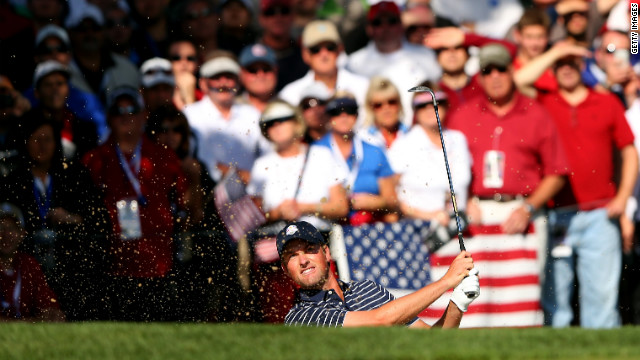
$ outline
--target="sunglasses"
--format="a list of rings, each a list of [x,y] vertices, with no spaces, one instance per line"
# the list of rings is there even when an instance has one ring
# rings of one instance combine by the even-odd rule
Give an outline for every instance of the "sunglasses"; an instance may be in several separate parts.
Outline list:
[[[257,64],[259,65],[251,65],[246,68],[246,71],[254,75],[259,73],[260,72],[264,73],[265,74],[273,72],[273,68],[271,66],[267,65],[261,65]]]
[[[346,106],[344,107],[331,109],[327,111],[327,114],[331,117],[336,117],[342,114],[342,113],[346,113],[348,115],[357,115],[358,113],[358,107]]]
[[[397,106],[399,103],[398,99],[390,99],[383,102],[373,102],[371,105],[374,110],[377,110],[382,108],[385,104],[389,106]]]
[[[333,43],[328,43],[326,44],[319,44],[308,48],[311,54],[315,55],[319,53],[320,53],[323,48],[330,52],[337,52],[338,46],[337,44]]]
[[[186,20],[195,20],[207,17],[215,13],[210,8],[205,8],[200,10],[186,12],[185,15]]]
[[[138,114],[139,113],[141,109],[138,107],[134,105],[130,105],[126,106],[115,106],[110,109],[109,110],[109,114],[113,116],[132,115]]]
[[[131,25],[131,20],[127,18],[124,18],[120,19],[107,19],[105,23],[105,27],[111,29],[117,27],[130,27]]]
[[[196,60],[197,60],[195,55],[182,56],[178,54],[173,54],[169,57],[171,61],[175,61],[186,60],[190,62],[196,62]]]
[[[374,27],[379,27],[383,25],[394,26],[400,24],[401,22],[400,18],[396,17],[382,17],[380,18],[376,18],[372,20],[371,19],[370,25]]]
[[[507,67],[503,66],[491,65],[481,69],[481,73],[486,76],[491,74],[494,70],[497,70],[500,74],[507,72]]]
[[[285,16],[291,14],[291,9],[290,7],[280,6],[274,6],[269,8],[262,11],[262,15],[266,17],[271,17],[276,15],[277,14]]]
[[[411,25],[406,28],[406,32],[407,34],[411,34],[417,31],[418,30],[423,30],[427,32],[431,30],[432,29],[432,25],[428,25],[424,24],[426,25]]]
[[[47,55],[55,53],[69,53],[69,49],[66,45],[62,44],[61,44],[57,46],[40,46],[38,49],[38,53],[42,55]]]
[[[319,99],[313,98],[309,98],[307,99],[303,99],[303,100],[300,105],[301,109],[305,111],[309,109],[321,106],[325,106],[328,102]]]
[[[568,13],[563,16],[565,20],[566,21],[570,20],[572,17],[576,15],[584,17],[588,17],[588,12],[573,11]]]

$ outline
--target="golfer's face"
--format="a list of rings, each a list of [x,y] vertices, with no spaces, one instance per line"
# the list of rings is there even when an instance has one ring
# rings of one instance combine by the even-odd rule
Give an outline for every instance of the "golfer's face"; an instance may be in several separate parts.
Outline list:
[[[283,251],[282,262],[290,277],[303,289],[322,289],[328,278],[329,273],[328,258],[326,251],[321,245],[308,243],[302,240],[293,240],[288,243]]]

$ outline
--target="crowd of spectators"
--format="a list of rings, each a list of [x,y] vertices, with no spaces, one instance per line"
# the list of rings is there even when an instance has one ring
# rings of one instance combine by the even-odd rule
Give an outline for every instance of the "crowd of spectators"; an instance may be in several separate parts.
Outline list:
[[[535,233],[544,308],[548,326],[610,327],[640,322],[640,227],[637,139],[640,133],[640,57],[630,51],[631,10],[639,8],[636,0],[325,0],[0,0],[0,296],[3,320],[249,321],[264,320],[254,294],[246,291],[238,277],[238,250],[216,207],[216,186],[235,173],[271,226],[282,228],[287,220],[309,220],[328,238],[332,224],[353,225],[421,218],[446,228],[452,215],[438,120],[442,123],[458,206],[471,224],[498,225],[503,234]],[[417,85],[429,86],[435,94],[407,92]],[[434,111],[433,100],[439,103],[439,120]],[[575,279],[579,280],[579,295],[573,293]]]

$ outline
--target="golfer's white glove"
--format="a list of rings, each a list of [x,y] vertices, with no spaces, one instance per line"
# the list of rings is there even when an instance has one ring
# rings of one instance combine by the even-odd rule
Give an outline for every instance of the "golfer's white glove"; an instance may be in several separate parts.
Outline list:
[[[454,289],[451,300],[462,312],[466,312],[468,310],[468,306],[480,295],[480,290],[478,274],[478,269],[474,268],[470,270],[469,275],[462,280]]]

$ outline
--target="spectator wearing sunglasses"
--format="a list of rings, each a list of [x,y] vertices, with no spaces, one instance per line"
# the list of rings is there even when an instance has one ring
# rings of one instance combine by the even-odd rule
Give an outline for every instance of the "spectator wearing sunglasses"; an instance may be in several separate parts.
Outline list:
[[[374,145],[387,150],[397,139],[402,137],[409,131],[409,127],[402,122],[404,115],[403,106],[400,99],[400,93],[397,87],[389,79],[382,77],[376,76],[371,79],[366,98],[366,113],[364,127],[360,133],[362,138]]]
[[[107,300],[112,320],[143,321],[157,321],[173,319],[175,315],[175,294],[167,276],[173,267],[173,247],[174,225],[180,212],[186,212],[185,201],[187,186],[179,160],[173,151],[154,143],[144,135],[146,115],[142,98],[137,88],[119,86],[108,93],[108,120],[111,130],[110,138],[103,144],[85,155],[83,162],[88,169],[94,184],[103,190],[104,204],[108,210],[113,227],[108,236],[110,246],[107,251],[109,283]]]
[[[108,128],[106,122],[106,117],[103,104],[97,95],[84,91],[75,86],[72,82],[68,82],[68,93],[65,97],[65,103],[66,111],[70,112],[77,118],[93,123],[94,130],[90,133],[92,136],[97,132],[99,140],[105,140],[108,134]],[[54,61],[65,67],[69,72],[72,61],[72,56],[70,40],[66,31],[60,27],[52,24],[44,27],[37,33],[35,44],[35,63],[39,64],[49,61]],[[37,107],[41,101],[35,96],[33,86],[25,92],[25,96],[29,99],[33,107]]]
[[[195,44],[190,39],[179,37],[172,41],[169,47],[169,58],[171,65],[176,86],[173,100],[175,105],[178,109],[182,109],[186,106],[202,99],[203,95],[202,91],[198,88],[197,71],[199,63],[198,56]]]
[[[324,84],[320,82],[315,82],[301,92],[302,99],[299,104],[298,108],[301,113],[306,129],[302,141],[307,144],[311,144],[325,136],[329,130],[329,124],[325,109],[327,103],[331,96],[331,94]]]
[[[440,76],[441,70],[436,60],[435,52],[427,47],[408,43],[406,40],[399,7],[393,1],[382,1],[370,7],[368,14],[366,30],[370,39],[367,46],[349,55],[347,69],[368,78],[375,76],[383,76],[392,80],[397,88],[402,89],[401,97],[402,103],[407,112],[408,117],[403,120],[408,127],[412,118],[411,101],[411,94],[405,91],[425,80],[437,80]]]
[[[333,23],[325,20],[317,20],[308,24],[305,28],[302,35],[302,55],[305,62],[309,65],[310,69],[305,76],[289,84],[280,91],[280,97],[294,106],[300,104],[302,91],[315,82],[322,82],[333,94],[337,91],[347,91],[354,94],[359,105],[364,104],[365,93],[368,86],[368,79],[338,66],[338,59],[342,51],[342,43],[336,27]],[[360,123],[364,120],[360,118]]]
[[[99,8],[92,4],[87,3],[73,10],[65,21],[65,26],[69,31],[73,52],[73,59],[69,67],[71,71],[71,82],[76,88],[96,95],[102,98],[107,89],[113,89],[121,85],[131,86],[136,88],[140,87],[140,75],[137,67],[126,58],[120,55],[110,52],[105,43],[105,33],[104,29],[105,19]]]
[[[244,89],[243,93],[238,97],[240,101],[250,105],[260,112],[262,112],[270,101],[275,98],[277,94],[276,90],[277,76],[278,71],[277,66],[277,60],[274,52],[269,48],[261,44],[254,44],[244,48],[240,54],[239,63],[241,67],[239,78]]]
[[[142,76],[142,84],[141,91],[147,111],[151,112],[161,107],[173,105],[173,98],[175,86],[175,82],[170,61],[163,58],[156,57],[145,61],[140,68]]]
[[[408,42],[412,44],[421,45],[423,44],[424,38],[427,34],[435,25],[435,16],[427,4],[413,4],[413,6],[407,7],[402,11],[401,20],[403,26],[405,30],[405,36]]]
[[[348,223],[355,226],[380,221],[397,221],[397,196],[395,190],[394,174],[383,149],[367,142],[357,134],[355,126],[357,120],[359,107],[353,96],[349,93],[339,92],[330,100],[325,109],[331,124],[331,132],[314,144],[325,147],[330,150],[335,162],[340,166],[347,175],[344,185],[349,199],[350,210],[348,218]]]
[[[294,18],[292,12],[292,0],[261,0],[259,9],[258,20],[259,25],[262,30],[262,37],[257,41],[269,47],[275,52],[279,69],[288,69],[278,73],[277,91],[280,91],[283,87],[305,75],[310,67],[303,61],[299,44],[297,38],[293,36],[292,28]]]

